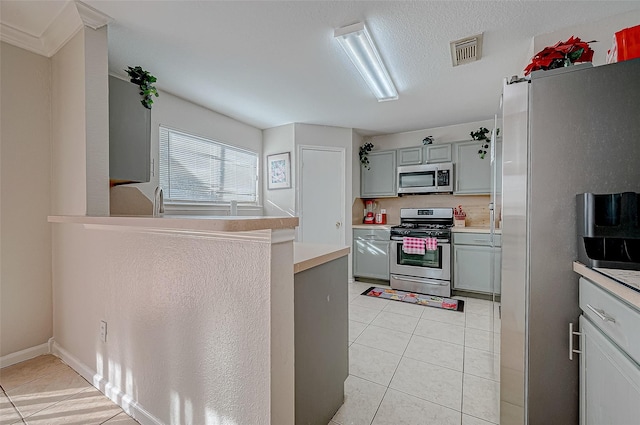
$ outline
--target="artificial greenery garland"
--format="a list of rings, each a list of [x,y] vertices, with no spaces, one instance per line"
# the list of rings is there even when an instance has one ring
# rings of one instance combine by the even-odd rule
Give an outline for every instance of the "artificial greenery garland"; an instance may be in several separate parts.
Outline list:
[[[130,78],[131,82],[139,86],[140,90],[140,95],[142,95],[141,103],[146,108],[151,110],[153,102],[152,96],[158,97],[159,95],[156,88],[152,84],[157,81],[156,77],[143,69],[139,66],[133,67],[129,67],[125,70]]]

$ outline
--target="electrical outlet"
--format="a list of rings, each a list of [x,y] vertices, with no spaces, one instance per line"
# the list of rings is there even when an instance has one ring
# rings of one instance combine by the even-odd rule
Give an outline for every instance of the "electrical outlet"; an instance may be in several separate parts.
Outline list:
[[[100,324],[100,333],[101,341],[104,343],[108,342],[107,341],[107,322],[105,321],[101,321]]]

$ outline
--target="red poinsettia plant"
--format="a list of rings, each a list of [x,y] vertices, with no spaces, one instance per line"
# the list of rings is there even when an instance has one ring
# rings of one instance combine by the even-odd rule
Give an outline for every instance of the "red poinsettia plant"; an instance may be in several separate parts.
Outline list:
[[[566,66],[578,62],[591,62],[593,57],[594,51],[589,47],[589,43],[593,43],[595,41],[586,42],[577,37],[572,37],[565,42],[559,42],[551,47],[546,47],[534,56],[531,63],[525,68],[524,73],[525,76],[531,72],[537,70],[548,70]]]

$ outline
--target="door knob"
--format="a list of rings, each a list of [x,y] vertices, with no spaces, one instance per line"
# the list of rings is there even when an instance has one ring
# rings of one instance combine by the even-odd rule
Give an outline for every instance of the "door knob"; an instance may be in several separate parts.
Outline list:
[[[335,223],[337,229],[339,229],[341,226],[341,222],[339,221],[337,221],[336,224]]]

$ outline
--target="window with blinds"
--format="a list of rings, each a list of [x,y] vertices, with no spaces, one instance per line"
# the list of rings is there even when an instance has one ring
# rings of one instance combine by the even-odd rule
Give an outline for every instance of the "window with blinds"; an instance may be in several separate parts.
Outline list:
[[[258,171],[258,155],[252,152],[160,126],[159,171],[160,184],[166,201],[205,203],[227,202],[234,201],[246,203],[257,203]]]

